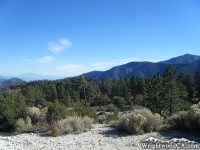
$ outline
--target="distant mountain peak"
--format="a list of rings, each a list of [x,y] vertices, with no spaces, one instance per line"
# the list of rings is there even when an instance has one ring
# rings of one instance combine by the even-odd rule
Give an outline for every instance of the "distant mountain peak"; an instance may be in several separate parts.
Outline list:
[[[184,55],[176,57],[170,59],[165,61],[161,61],[162,63],[175,64],[185,64],[192,63],[198,60],[200,60],[200,56],[189,54],[184,54]]]

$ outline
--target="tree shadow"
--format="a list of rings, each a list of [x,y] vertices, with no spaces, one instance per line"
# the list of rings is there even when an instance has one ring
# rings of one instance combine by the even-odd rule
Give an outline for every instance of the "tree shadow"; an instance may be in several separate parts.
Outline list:
[[[100,132],[99,134],[101,134],[107,137],[114,137],[116,136],[121,137],[126,136],[130,136],[132,135],[122,131],[119,131],[113,127],[109,127],[105,130]]]

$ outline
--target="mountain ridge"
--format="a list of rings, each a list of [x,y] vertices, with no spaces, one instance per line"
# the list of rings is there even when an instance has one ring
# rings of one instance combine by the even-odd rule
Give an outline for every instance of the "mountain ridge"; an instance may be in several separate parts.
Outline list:
[[[164,72],[166,68],[169,64],[172,64],[174,68],[180,72],[185,72],[183,73],[191,74],[194,79],[195,73],[198,70],[200,70],[200,56],[188,54],[186,54],[181,56],[180,56],[169,59],[164,61],[156,62],[156,63],[144,61],[142,62],[131,62],[121,65],[113,67],[112,68],[105,71],[100,71],[90,72],[82,74],[83,77],[96,79],[98,80],[108,76],[112,78],[119,78],[130,77],[134,75],[137,76],[143,77],[156,75],[158,71]],[[65,78],[63,78],[67,80],[72,79],[77,77],[79,76],[74,76],[76,77]]]

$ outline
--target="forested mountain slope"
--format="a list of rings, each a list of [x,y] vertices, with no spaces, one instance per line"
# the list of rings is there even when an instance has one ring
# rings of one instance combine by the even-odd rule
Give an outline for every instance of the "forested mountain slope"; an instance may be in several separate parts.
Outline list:
[[[95,71],[82,74],[83,76],[87,78],[91,78],[99,80],[108,76],[112,78],[117,78],[117,79],[121,78],[134,76],[145,77],[149,76],[151,77],[157,73],[159,71],[164,72],[166,68],[169,64],[172,64],[174,68],[180,72],[183,72],[187,74],[191,74],[194,79],[195,73],[196,71],[200,70],[200,56],[185,54],[185,55],[173,58],[168,60],[155,63],[149,62],[132,62],[122,65],[114,67],[106,71]],[[72,79],[70,78],[64,78],[67,79]],[[71,78],[75,78],[77,77],[73,77]]]

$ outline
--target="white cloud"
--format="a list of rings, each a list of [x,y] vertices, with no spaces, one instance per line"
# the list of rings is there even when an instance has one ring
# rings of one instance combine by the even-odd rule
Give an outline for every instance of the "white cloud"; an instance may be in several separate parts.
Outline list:
[[[51,63],[54,59],[54,58],[50,56],[47,56],[40,58],[36,60],[36,63],[41,63],[46,64]]]
[[[63,39],[59,39],[58,42],[49,42],[48,45],[47,49],[48,49],[55,54],[56,54],[62,50],[63,50],[71,46],[72,46],[72,44],[68,39],[62,38]]]
[[[145,61],[154,62],[158,62],[158,60],[141,60],[137,58],[126,58],[128,59],[123,59],[111,60],[107,62],[103,62],[89,63],[95,68],[92,70],[99,70],[104,71],[109,69],[115,66],[121,65],[124,64],[131,62],[140,62]]]
[[[127,59],[123,59],[113,60],[107,62],[103,62],[91,63],[89,63],[95,67],[100,67],[110,69],[108,67],[119,65],[134,61],[141,61],[137,58],[131,58]]]
[[[63,65],[57,66],[57,68],[58,70],[63,71],[68,75],[79,75],[85,73],[89,71],[91,71],[91,69],[85,66],[77,64],[65,64],[67,65]]]
[[[152,62],[155,63],[160,61],[158,60],[147,60],[146,61]]]
[[[29,64],[47,64],[51,63],[54,59],[54,58],[50,56],[47,56],[40,58],[36,60],[32,60],[28,58],[23,58],[24,62],[25,61]]]

